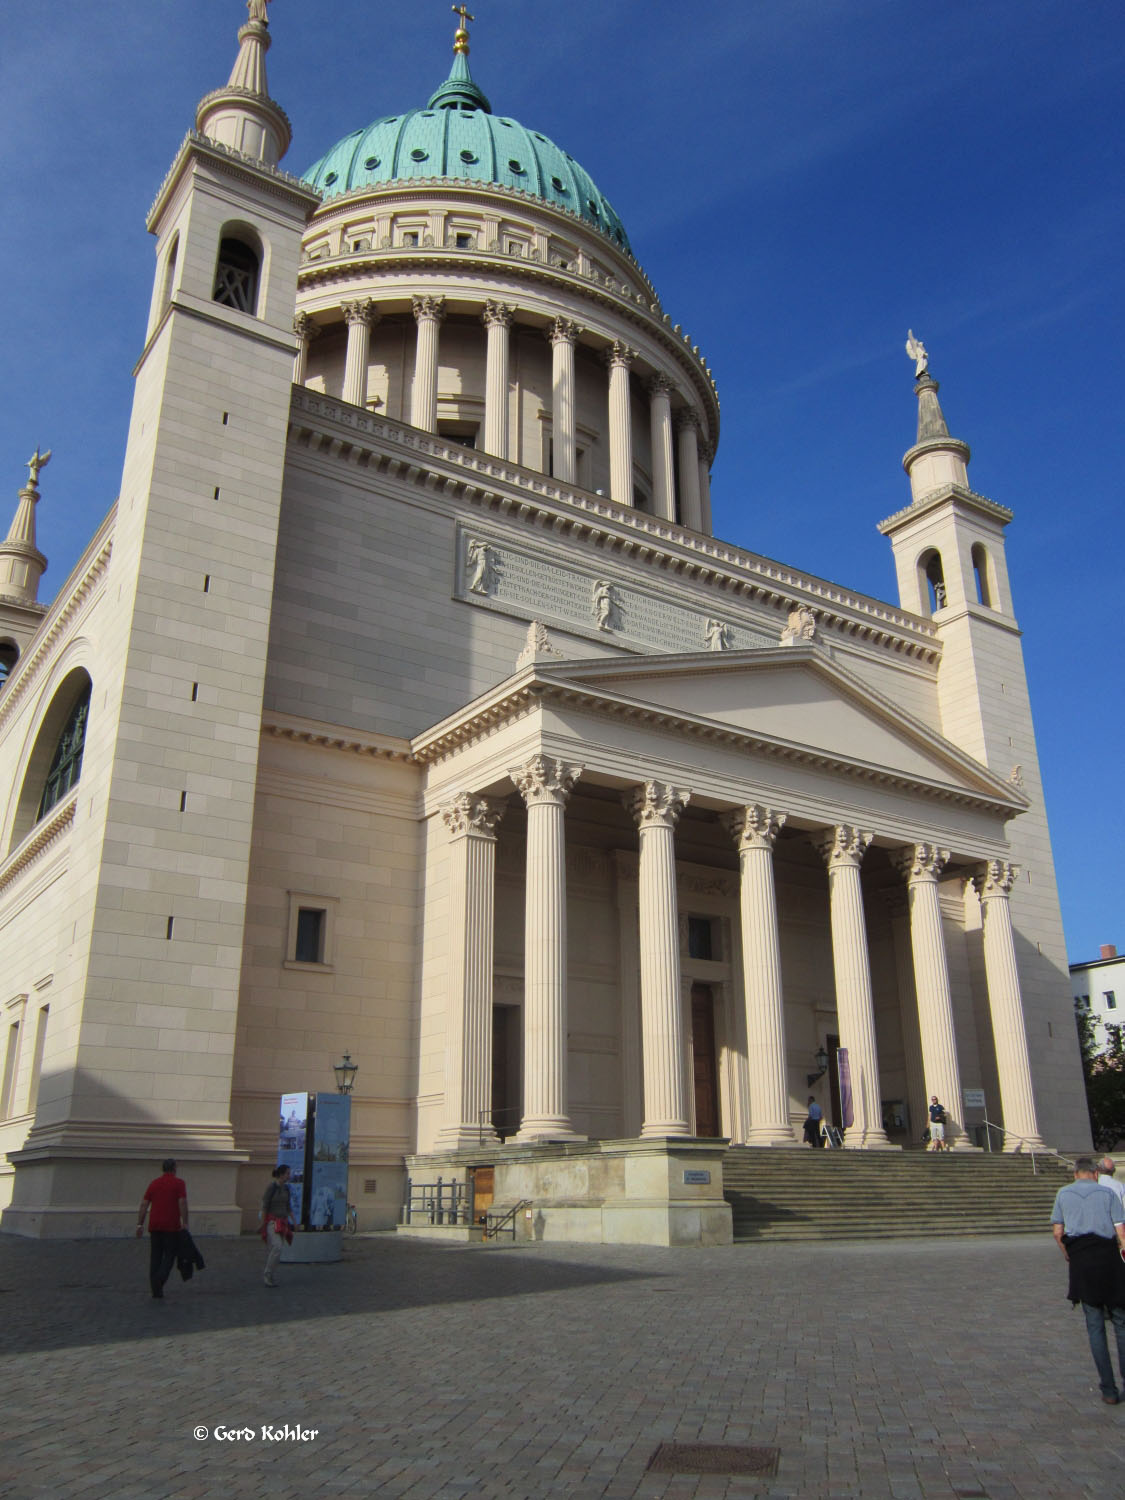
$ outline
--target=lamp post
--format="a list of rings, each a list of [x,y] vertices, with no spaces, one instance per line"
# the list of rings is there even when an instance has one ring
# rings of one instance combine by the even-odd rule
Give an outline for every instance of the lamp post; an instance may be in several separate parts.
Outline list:
[[[352,1092],[355,1076],[358,1070],[358,1065],[352,1062],[349,1052],[345,1051],[340,1062],[333,1064],[333,1069],[336,1076],[336,1086],[339,1093],[347,1095]]]

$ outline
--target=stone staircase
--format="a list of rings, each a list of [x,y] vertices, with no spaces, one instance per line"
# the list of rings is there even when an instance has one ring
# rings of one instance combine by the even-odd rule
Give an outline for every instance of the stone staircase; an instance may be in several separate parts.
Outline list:
[[[724,1195],[732,1207],[735,1241],[771,1243],[889,1237],[923,1237],[1048,1232],[1050,1211],[1058,1188],[1073,1178],[1070,1170],[1053,1158],[1036,1158],[1037,1173],[1029,1156],[973,1152],[857,1151],[732,1147],[723,1158]]]

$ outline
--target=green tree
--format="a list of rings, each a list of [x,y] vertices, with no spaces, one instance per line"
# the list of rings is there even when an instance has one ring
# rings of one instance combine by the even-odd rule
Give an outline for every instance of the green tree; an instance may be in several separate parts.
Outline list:
[[[1112,1149],[1125,1135],[1125,1039],[1121,1025],[1104,1024],[1105,1044],[1099,1050],[1095,1020],[1089,1011],[1077,1009],[1076,1014],[1093,1142],[1096,1149],[1103,1151]]]

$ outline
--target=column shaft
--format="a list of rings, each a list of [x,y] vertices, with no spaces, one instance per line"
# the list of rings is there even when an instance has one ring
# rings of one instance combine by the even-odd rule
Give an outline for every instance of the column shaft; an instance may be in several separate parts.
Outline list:
[[[659,518],[676,521],[676,502],[673,460],[672,425],[670,397],[672,386],[665,376],[656,375],[647,383],[650,399],[650,422],[652,451],[653,503],[654,512]]]
[[[564,807],[570,791],[581,770],[537,755],[525,766],[509,773],[527,804],[527,841],[525,910],[524,999],[524,1108],[518,1140],[575,1138],[568,1114],[567,1075],[567,942]]]
[[[577,457],[575,363],[575,342],[579,332],[578,325],[559,316],[548,328],[547,335],[552,347],[552,407],[553,477],[570,484],[577,482]]]
[[[307,377],[308,356],[312,341],[321,331],[318,325],[314,323],[307,313],[301,311],[294,316],[293,330],[298,342],[294,361],[293,384],[303,385]]]
[[[674,826],[690,794],[652,781],[624,796],[640,828],[639,903],[644,1115],[641,1137],[690,1136],[685,1085],[686,1053],[684,1043],[680,974],[674,836]]]
[[[682,412],[677,424],[678,434],[678,454],[681,512],[681,522],[692,530],[703,531],[702,505],[700,491],[700,465],[698,449],[698,419],[692,411]]]
[[[463,794],[441,811],[453,837],[450,852],[450,932],[449,1009],[445,1074],[445,1101],[438,1145],[455,1149],[497,1140],[491,1122],[493,969],[496,826],[503,812],[503,803]]]
[[[343,309],[348,330],[343,395],[344,400],[356,405],[364,405],[366,400],[371,329],[376,319],[374,304],[368,299],[361,301],[345,303]]]
[[[974,881],[982,903],[984,958],[1005,1131],[1005,1152],[1044,1146],[1038,1129],[1009,902],[1010,891],[1019,871],[1017,866],[999,860],[989,861]]]
[[[872,989],[860,876],[860,862],[873,835],[849,826],[839,826],[817,843],[828,867],[833,958],[841,1046],[847,1049],[855,1120],[845,1131],[845,1143],[849,1148],[890,1147],[882,1125]]]
[[[713,527],[711,505],[710,467],[713,457],[713,451],[709,444],[701,444],[699,460],[699,482],[702,529],[706,535],[713,535]]]
[[[740,897],[742,958],[746,1020],[750,1121],[747,1143],[753,1145],[796,1145],[790,1118],[787,1059],[775,884],[773,868],[773,845],[786,816],[753,804],[729,816],[725,823],[739,850],[741,874]]]
[[[411,421],[414,426],[428,432],[437,432],[438,341],[440,324],[444,317],[444,298],[416,296],[413,300],[413,309],[417,324],[417,338]]]
[[[914,977],[927,1106],[935,1094],[947,1112],[946,1139],[947,1145],[966,1150],[971,1144],[964,1132],[962,1118],[963,1105],[953,1017],[952,1000],[938,890],[938,877],[949,858],[949,852],[924,843],[903,851],[897,865],[907,878]]]
[[[617,502],[631,507],[634,503],[631,414],[629,369],[636,352],[620,342],[615,342],[608,351],[609,383],[610,497]]]
[[[486,390],[483,451],[506,460],[508,456],[508,404],[510,329],[513,317],[513,308],[491,300],[486,303],[482,317],[487,329]]]

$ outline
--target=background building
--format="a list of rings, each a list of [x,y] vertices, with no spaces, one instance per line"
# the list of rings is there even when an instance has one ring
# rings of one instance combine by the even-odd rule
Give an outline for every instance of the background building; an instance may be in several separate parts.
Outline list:
[[[119,500],[49,609],[38,605],[34,464],[4,547],[0,618],[10,670],[0,703],[0,752],[10,790],[0,847],[0,916],[8,1029],[0,1145],[9,1153],[4,1227],[33,1235],[128,1228],[143,1165],[172,1151],[190,1172],[199,1227],[236,1228],[273,1156],[277,1095],[326,1083],[329,1059],[347,1046],[358,1060],[351,1181],[365,1224],[394,1222],[407,1155],[453,1165],[551,1142],[618,1141],[644,1163],[696,1138],[791,1144],[817,1052],[847,1052],[854,1116],[846,1144],[877,1149],[916,1143],[929,1094],[942,1097],[963,1147],[985,1116],[1004,1125],[1007,1149],[1089,1140],[1058,906],[1004,537],[1012,512],[971,490],[966,443],[950,435],[923,349],[915,349],[916,439],[905,456],[910,502],[881,524],[895,554],[899,602],[882,602],[714,539],[709,495],[720,408],[705,358],[664,308],[608,198],[560,146],[494,110],[468,69],[468,34],[458,31],[452,71],[424,105],[352,133],[298,180],[280,169],[291,129],[266,87],[266,4],[252,0],[229,84],[207,95],[150,212],[157,264]],[[829,1114],[842,1114],[832,1066],[818,1086]]]

